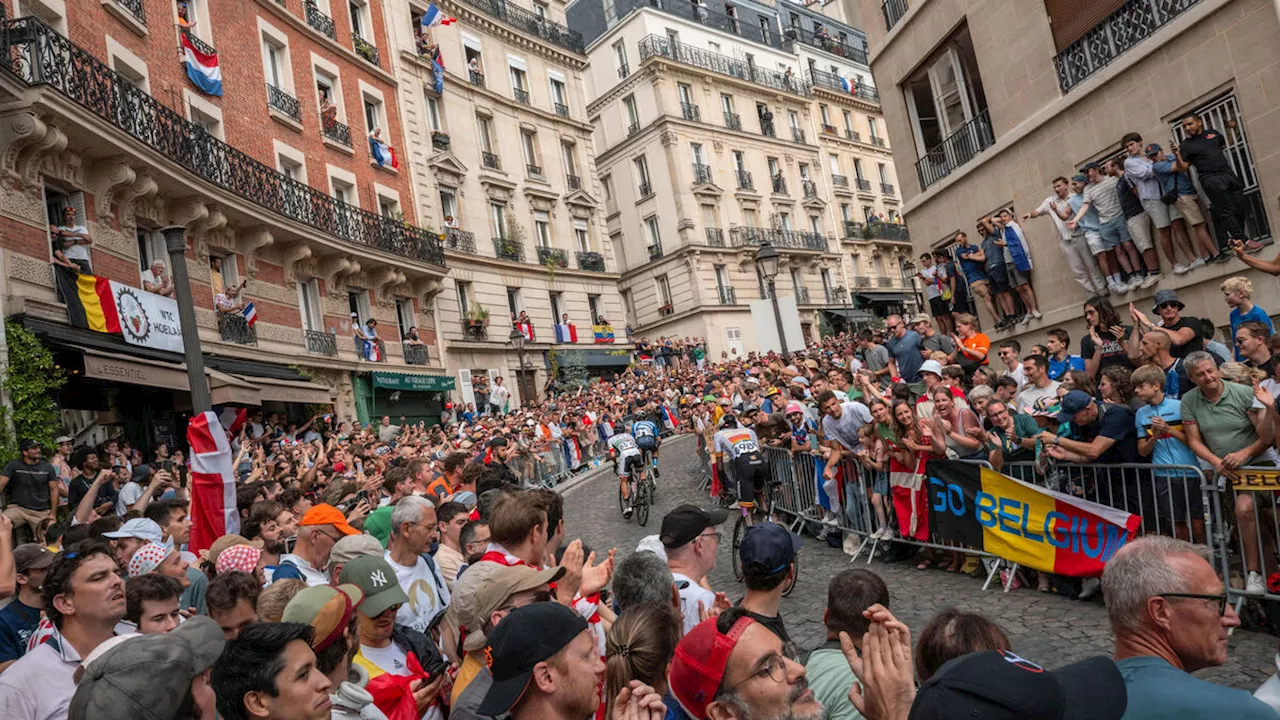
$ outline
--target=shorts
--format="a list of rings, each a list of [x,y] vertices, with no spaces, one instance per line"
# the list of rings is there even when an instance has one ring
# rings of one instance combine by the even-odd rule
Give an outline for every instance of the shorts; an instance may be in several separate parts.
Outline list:
[[[1011,263],[1006,265],[1006,272],[1009,279],[1009,286],[1015,288],[1030,284],[1030,279],[1029,272],[1024,272],[1016,269],[1015,265]]]
[[[652,452],[657,450],[658,446],[657,438],[650,436],[642,436],[636,438],[636,444],[642,451],[646,450]]]
[[[625,477],[629,474],[630,468],[634,465],[639,465],[642,461],[641,455],[638,452],[619,456],[616,467],[617,473],[620,477]]]
[[[1155,487],[1156,511],[1161,523],[1161,529],[1167,533],[1166,524],[1177,523],[1187,525],[1191,519],[1203,519],[1205,513],[1200,477],[1166,477],[1154,476]]]
[[[768,487],[769,479],[768,465],[759,456],[745,455],[734,460],[734,475],[737,480],[739,502],[754,504],[755,493]]]
[[[1150,226],[1148,222],[1148,214],[1144,213],[1133,217],[1126,220],[1126,227],[1128,232],[1139,252],[1144,252],[1153,248]]]
[[[1107,251],[1108,249],[1103,239],[1096,231],[1086,230],[1084,233],[1085,240],[1091,255],[1097,256]]]
[[[1100,225],[1098,232],[1106,249],[1113,249],[1126,242],[1131,241],[1126,228],[1123,216],[1117,216],[1111,220]]]
[[[949,302],[939,296],[928,298],[932,316],[936,317],[945,316],[951,312]]]
[[[1197,195],[1180,195],[1177,199],[1175,206],[1187,223],[1192,226],[1199,225],[1205,223],[1205,218],[1202,210],[1199,204]]]
[[[886,471],[876,471],[872,489],[872,493],[883,496],[888,495],[890,490],[889,479],[889,473]]]
[[[1155,225],[1157,229],[1163,229],[1169,227],[1174,220],[1183,218],[1176,207],[1165,204],[1162,199],[1154,199],[1142,200],[1141,203],[1145,211]]]
[[[969,286],[971,292],[975,297],[984,298],[991,298],[991,290],[989,280],[973,280],[975,281],[970,281]]]

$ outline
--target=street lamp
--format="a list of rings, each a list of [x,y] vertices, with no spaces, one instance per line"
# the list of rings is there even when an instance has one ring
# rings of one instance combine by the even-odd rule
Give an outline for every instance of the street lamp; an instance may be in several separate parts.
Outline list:
[[[771,244],[766,242],[760,246],[756,254],[755,261],[758,272],[765,282],[772,304],[781,352],[784,355],[788,353],[778,301],[775,288],[775,279],[779,271],[780,256]]]
[[[911,288],[913,297],[917,300],[917,312],[923,312],[924,303],[920,296],[919,289],[915,281],[917,273],[914,263],[909,259],[903,257],[900,261],[901,273],[904,284]]]
[[[525,367],[525,348],[526,338],[522,331],[517,327],[513,327],[508,339],[509,343],[518,354],[521,368]]]
[[[843,313],[844,324],[849,331],[852,332],[852,321],[849,316],[847,299],[848,301],[847,289],[844,285],[839,285],[834,290],[840,297]]]
[[[184,226],[167,226],[160,230],[164,238],[174,285],[190,389],[193,414],[212,409],[208,385],[204,370],[202,352],[191,294],[185,252],[186,246]]]

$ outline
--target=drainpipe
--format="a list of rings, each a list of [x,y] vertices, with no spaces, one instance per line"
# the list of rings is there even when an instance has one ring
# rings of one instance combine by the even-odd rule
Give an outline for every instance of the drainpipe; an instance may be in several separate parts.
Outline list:
[[[7,311],[8,279],[4,273],[0,273],[0,377],[7,375],[9,364],[7,333]],[[11,397],[7,389],[0,385],[0,405],[5,409],[4,418],[6,432],[16,440],[14,421],[14,410]],[[0,267],[4,267],[7,259],[7,254],[4,250],[0,250]]]

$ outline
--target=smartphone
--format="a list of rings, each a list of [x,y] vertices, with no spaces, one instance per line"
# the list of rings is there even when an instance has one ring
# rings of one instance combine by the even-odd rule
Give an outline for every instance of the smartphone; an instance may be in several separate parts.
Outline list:
[[[357,493],[355,499],[355,503],[358,504],[363,501],[369,501],[369,494],[367,490],[362,490]]]

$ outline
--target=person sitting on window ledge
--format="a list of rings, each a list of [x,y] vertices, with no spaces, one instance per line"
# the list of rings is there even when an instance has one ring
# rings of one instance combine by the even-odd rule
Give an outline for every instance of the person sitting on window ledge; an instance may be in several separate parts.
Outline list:
[[[403,344],[408,345],[421,345],[422,343],[419,338],[418,332],[416,327],[410,327],[404,335],[402,339]]]
[[[143,289],[162,296],[173,298],[175,289],[172,280],[167,275],[165,263],[161,260],[156,260],[151,263],[149,270],[142,274]]]
[[[178,2],[178,26],[185,31],[189,31],[196,26],[197,22],[191,17],[190,8],[186,2]]]
[[[68,241],[63,251],[66,258],[78,266],[81,273],[92,274],[89,246],[93,243],[87,227],[77,222],[77,212],[75,207],[69,206],[63,210],[64,221],[63,225],[50,227],[51,232],[56,235],[60,235]]]
[[[322,92],[320,106],[320,113],[322,120],[329,121],[335,120],[337,111],[337,107],[333,102],[328,92]]]
[[[243,309],[243,301],[239,294],[245,285],[242,283],[238,285],[226,288],[223,292],[216,295],[214,300],[215,308],[218,312],[229,314],[239,314]]]

